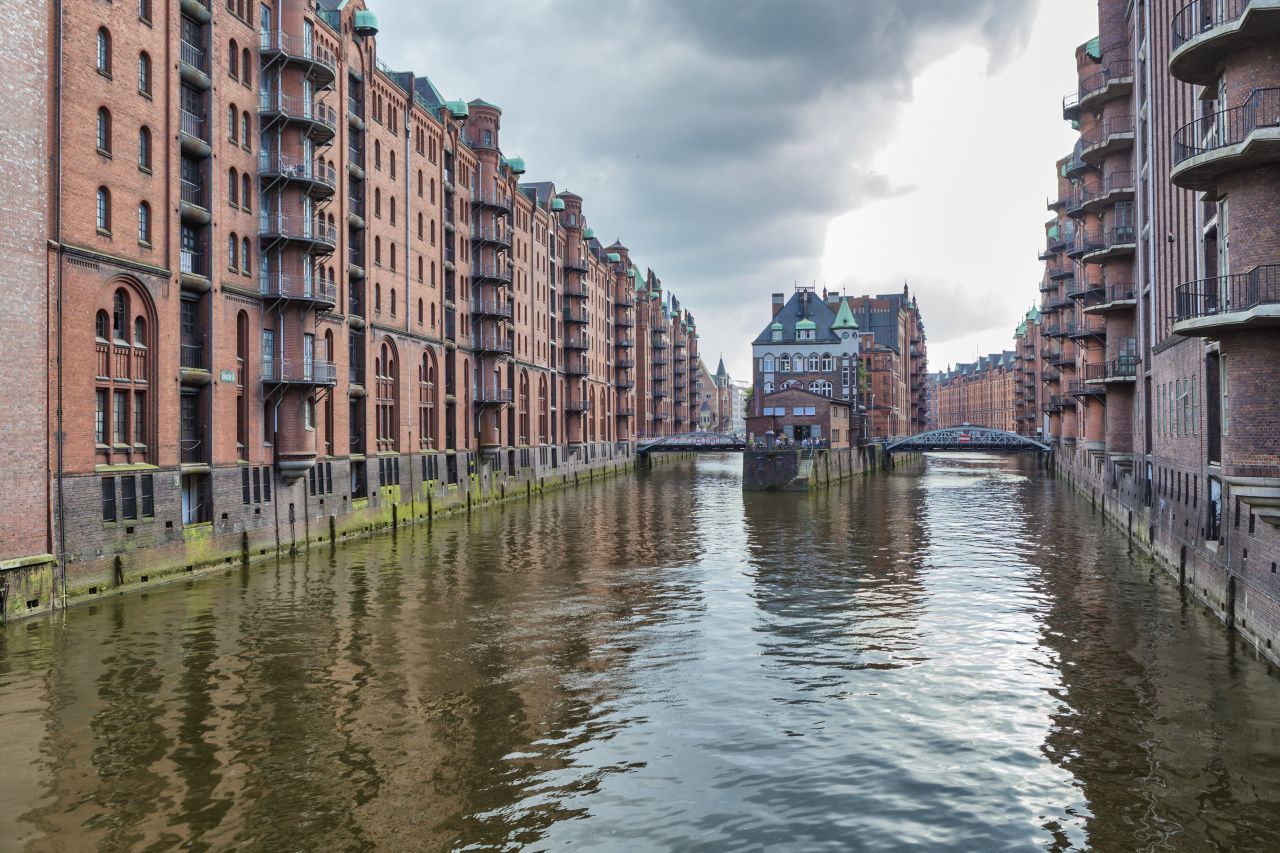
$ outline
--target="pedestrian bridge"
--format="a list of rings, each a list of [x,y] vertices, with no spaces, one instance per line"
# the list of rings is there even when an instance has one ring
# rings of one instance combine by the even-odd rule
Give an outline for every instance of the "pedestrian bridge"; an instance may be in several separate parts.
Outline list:
[[[642,440],[637,444],[636,451],[640,455],[658,452],[742,452],[745,448],[745,438],[736,435],[707,432],[695,432],[654,438],[646,441]]]
[[[884,446],[887,452],[954,451],[982,451],[1015,452],[1029,451],[1046,452],[1051,450],[1049,445],[1032,438],[1007,431],[972,425],[963,425],[955,427],[933,430],[906,437],[887,440]]]

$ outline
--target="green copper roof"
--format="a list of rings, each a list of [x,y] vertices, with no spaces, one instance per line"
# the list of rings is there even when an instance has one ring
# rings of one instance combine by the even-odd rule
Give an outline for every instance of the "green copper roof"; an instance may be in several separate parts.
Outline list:
[[[796,322],[795,327],[797,331],[801,331],[816,330],[816,322],[806,318]]]
[[[617,263],[621,261],[621,255],[615,252],[611,252],[607,254],[607,259],[611,262]]]
[[[1042,315],[1039,307],[1034,306],[1027,312],[1027,319],[1031,320],[1032,322],[1039,323]]]
[[[843,329],[848,329],[857,330],[858,326],[848,305],[847,299],[842,298],[835,319],[830,327],[834,330]]]
[[[769,328],[774,331],[782,331],[784,327],[782,323],[778,321],[773,322]]]
[[[462,118],[469,115],[469,108],[466,102],[462,100],[445,101],[444,107],[456,118]]]
[[[551,211],[563,211],[565,208],[565,204],[563,200],[557,197],[551,198],[550,207]]]
[[[584,239],[590,239],[594,238],[594,230],[590,227],[586,227],[583,232]]]
[[[1059,235],[1059,225],[1055,223],[1049,227],[1047,232],[1050,239],[1056,239]]]
[[[1096,36],[1085,43],[1085,52],[1095,59],[1101,59],[1100,48],[1100,38]]]
[[[526,172],[525,162],[522,157],[513,157],[508,159],[509,168],[516,174],[522,174]]]
[[[1024,320],[1017,328],[1015,333],[1015,337],[1024,337],[1027,332],[1027,325]]]
[[[378,22],[375,12],[368,10],[359,10],[355,12],[354,21],[354,26],[355,30],[358,35],[375,35],[378,31]]]

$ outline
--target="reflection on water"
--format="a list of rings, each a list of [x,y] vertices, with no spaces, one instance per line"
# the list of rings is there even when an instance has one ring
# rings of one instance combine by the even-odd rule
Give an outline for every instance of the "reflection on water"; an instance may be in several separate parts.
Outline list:
[[[929,457],[923,469],[854,481],[817,496],[741,493],[737,457],[714,457],[346,546],[111,601],[0,631],[0,846],[24,849],[546,849],[795,848],[1202,850],[1280,849],[1280,684],[1157,571],[1129,558],[1123,538],[1098,526],[1088,506],[1020,460],[964,454]]]

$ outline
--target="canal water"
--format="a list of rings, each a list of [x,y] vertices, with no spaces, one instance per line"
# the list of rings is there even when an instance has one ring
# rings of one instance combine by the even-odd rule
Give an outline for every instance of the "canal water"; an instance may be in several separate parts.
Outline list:
[[[865,478],[814,496],[742,493],[738,457],[708,457],[266,565],[253,565],[7,627],[0,638],[0,849],[391,850],[499,849],[672,850],[1280,850],[1280,679],[1148,563],[1131,558],[1121,535],[1101,525],[1088,504],[1023,460],[979,455],[928,456],[919,469]]]

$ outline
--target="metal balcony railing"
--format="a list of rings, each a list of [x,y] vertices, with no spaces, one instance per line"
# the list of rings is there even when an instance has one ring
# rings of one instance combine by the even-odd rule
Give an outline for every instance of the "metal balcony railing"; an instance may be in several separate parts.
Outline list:
[[[1280,128],[1280,88],[1257,89],[1239,106],[1223,110],[1185,125],[1174,133],[1174,165],[1178,164],[1193,157],[1245,141],[1251,133],[1261,128]]]
[[[208,206],[207,193],[205,187],[200,184],[184,179],[180,179],[180,197],[182,202],[200,208],[207,210]]]
[[[202,335],[198,341],[185,341],[180,344],[180,366],[185,369],[209,370],[208,352],[204,338]]]
[[[1246,311],[1261,305],[1280,303],[1280,264],[1258,266],[1245,273],[1213,277],[1179,285],[1174,292],[1174,322],[1181,322],[1200,318]]]
[[[494,264],[477,263],[471,266],[472,280],[478,282],[484,280],[507,282],[512,281],[512,274],[510,268]]]
[[[332,285],[316,276],[298,275],[282,273],[263,272],[259,274],[260,294],[265,297],[286,299],[307,300],[336,305],[336,286]]]
[[[513,229],[508,227],[501,227],[488,224],[481,224],[472,227],[471,232],[472,241],[494,243],[509,246],[513,239]],[[446,221],[452,221],[452,215],[446,216]]]
[[[478,189],[472,192],[472,205],[476,207],[486,207],[500,210],[509,211],[512,205],[511,197],[493,190]]]
[[[472,338],[472,349],[480,352],[508,354],[513,353],[513,343],[511,339],[498,337],[497,335],[474,332]]]
[[[1140,362],[1137,355],[1123,355],[1103,363],[1085,365],[1085,381],[1134,379],[1138,376]]]
[[[364,150],[355,146],[348,145],[348,163],[355,166],[363,171],[365,166],[365,154]]]
[[[201,141],[208,142],[206,127],[206,122],[204,118],[186,110],[179,110],[180,132],[185,135]]]
[[[473,401],[480,404],[511,404],[514,399],[513,389],[482,385],[473,388]]]
[[[279,31],[267,32],[259,32],[259,50],[266,53],[280,52],[291,58],[307,60],[328,70],[331,76],[336,74],[338,60],[332,51],[308,38]]]
[[[513,316],[512,307],[510,303],[501,302],[495,299],[473,296],[471,302],[471,314],[479,316],[491,316],[509,319]]]
[[[187,433],[179,439],[181,459],[182,464],[203,464],[209,462],[207,432],[205,427],[201,427],[193,434]]]
[[[207,55],[206,50],[200,46],[194,45],[185,40],[181,40],[179,58],[181,63],[196,69],[204,73],[208,74]]]
[[[1190,40],[1224,25],[1235,21],[1241,17],[1252,0],[1193,0],[1177,12],[1172,19],[1172,49],[1176,50]]]
[[[331,385],[336,384],[336,366],[334,362],[325,360],[298,358],[287,358],[264,356],[262,360],[262,378],[265,383]]]
[[[324,127],[332,132],[336,132],[336,110],[327,104],[315,102],[299,95],[276,92],[261,92],[259,99],[259,111],[263,113],[276,113],[291,119],[304,120]]]
[[[278,175],[289,179],[308,180],[334,188],[337,182],[336,170],[333,166],[322,167],[305,158],[262,150],[259,154],[258,168],[261,175]]]
[[[1081,80],[1078,87],[1079,102],[1086,100],[1095,94],[1102,91],[1114,82],[1119,80],[1132,79],[1134,75],[1134,64],[1132,60],[1126,59],[1110,60],[1103,69]]]
[[[209,273],[205,253],[199,250],[184,249],[180,251],[180,272],[184,274],[196,275],[208,277]]]
[[[1122,115],[1105,118],[1094,126],[1081,134],[1082,150],[1086,152],[1105,144],[1114,136],[1122,134],[1133,134],[1135,126],[1133,115]]]
[[[364,115],[364,106],[362,101],[354,96],[348,94],[347,103],[347,108],[349,113],[354,115],[359,118],[363,119]]]
[[[336,244],[336,229],[325,222],[300,215],[264,212],[259,215],[259,233],[265,238],[282,238],[312,241],[332,246]]]

